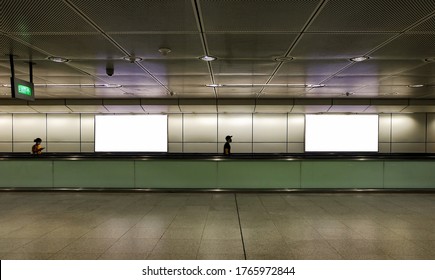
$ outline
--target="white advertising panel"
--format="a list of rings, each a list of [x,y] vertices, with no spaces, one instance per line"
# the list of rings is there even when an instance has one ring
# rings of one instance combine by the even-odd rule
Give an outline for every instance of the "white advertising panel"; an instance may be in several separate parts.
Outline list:
[[[167,126],[167,115],[97,115],[95,118],[95,152],[167,152],[167,143],[168,139]]]

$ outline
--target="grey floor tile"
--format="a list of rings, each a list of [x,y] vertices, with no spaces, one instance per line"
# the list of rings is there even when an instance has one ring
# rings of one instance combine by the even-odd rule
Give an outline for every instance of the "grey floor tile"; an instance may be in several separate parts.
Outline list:
[[[228,259],[243,259],[245,255],[249,259],[435,259],[435,219],[433,215],[435,208],[435,195],[429,194],[317,194],[199,193],[24,193],[0,193],[0,258],[23,259]],[[243,233],[244,248],[241,244]]]
[[[146,253],[151,252],[159,240],[160,239],[142,239],[136,238],[134,239],[120,239],[113,244],[105,253]]]
[[[176,254],[180,255],[183,254],[196,255],[198,251],[201,241],[198,239],[194,240],[176,239],[161,239],[154,248],[152,252],[154,254]]]
[[[53,254],[49,253],[36,253],[18,252],[12,252],[14,253],[9,253],[4,256],[3,259],[4,260],[49,260]]]
[[[207,253],[198,253],[197,258],[199,260],[244,260],[245,258],[244,254],[225,254]]]
[[[165,228],[160,228],[154,227],[156,228],[150,227],[152,228],[138,227],[133,227],[121,237],[122,239],[127,238],[155,238],[160,239],[163,235],[167,229]]]
[[[144,253],[113,253],[107,252],[103,254],[97,259],[104,260],[147,260],[149,254],[148,252]]]
[[[96,260],[100,258],[101,253],[75,253],[63,252],[59,252],[52,255],[51,255],[49,259],[56,260]]]
[[[115,243],[118,239],[114,238],[80,238],[75,241],[60,251],[60,252],[71,253],[103,253]]]
[[[73,242],[78,239],[68,238],[41,238],[39,239],[33,240],[32,242],[28,243],[20,248],[14,251],[15,252],[30,253],[55,253],[61,250]]]
[[[243,255],[243,246],[241,240],[202,240],[199,249],[198,253],[204,255],[212,253],[215,254],[221,254],[225,255],[232,254],[234,255],[241,254]]]
[[[83,238],[118,238],[122,237],[125,233],[129,231],[131,229],[128,227],[118,227],[98,226],[100,227],[95,228],[83,235]]]
[[[13,251],[35,240],[31,238],[0,238],[0,253],[8,253]]]
[[[203,228],[202,226],[200,227],[196,227],[192,228],[186,227],[171,227],[166,230],[161,238],[162,239],[182,239],[186,240],[190,239],[194,239],[200,240],[202,237],[203,232]]]
[[[204,229],[202,237],[203,240],[241,240],[241,234],[239,226],[231,227],[224,227],[206,226]]]
[[[149,254],[147,259],[150,260],[196,260],[197,258],[197,253],[192,252],[178,253],[174,253],[166,252],[168,253],[158,252],[153,252]]]

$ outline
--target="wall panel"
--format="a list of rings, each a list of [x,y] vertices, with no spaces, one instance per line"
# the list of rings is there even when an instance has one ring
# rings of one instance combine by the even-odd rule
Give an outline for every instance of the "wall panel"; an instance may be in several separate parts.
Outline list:
[[[225,138],[228,134],[233,136],[233,141],[240,143],[246,142],[251,143],[253,138],[252,133],[252,123],[253,119],[252,114],[218,114],[218,142],[225,142]]]
[[[287,139],[287,114],[253,114],[253,143],[270,142],[278,142],[285,143]]]
[[[169,114],[168,117],[168,141],[169,143],[174,142],[182,142],[183,140],[183,115],[181,114]]]
[[[208,143],[212,142],[216,143],[218,139],[217,138],[217,114],[184,114],[183,128],[184,132],[184,142]]]
[[[298,142],[303,143],[305,138],[305,115],[301,114],[288,114],[288,134],[287,138],[288,142]]]
[[[62,142],[67,141],[71,142],[80,141],[80,133],[81,135],[80,126],[80,114],[47,114],[47,141],[49,142],[53,141],[54,142],[58,141]]]
[[[426,138],[426,114],[392,114],[392,143],[424,143]]]
[[[0,114],[0,142],[4,141],[8,142],[12,142],[12,115],[8,114]]]
[[[13,114],[13,141],[33,141],[36,137],[42,138],[42,140],[46,141],[46,114]]]

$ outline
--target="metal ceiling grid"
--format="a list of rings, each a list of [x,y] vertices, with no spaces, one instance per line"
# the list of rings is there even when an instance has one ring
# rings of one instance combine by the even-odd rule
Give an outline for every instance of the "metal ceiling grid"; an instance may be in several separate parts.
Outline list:
[[[292,1],[264,0],[151,0],[141,1],[97,0],[93,1],[79,0],[50,1],[46,0],[2,0],[0,4],[3,13],[0,25],[0,52],[5,55],[14,54],[17,75],[28,77],[28,60],[35,62],[34,71],[35,80],[42,83],[65,84],[120,84],[123,88],[53,87],[37,89],[37,98],[116,98],[123,99],[136,97],[173,99],[196,98],[206,99],[227,98],[243,99],[304,97],[309,98],[360,98],[365,96],[394,100],[401,97],[412,98],[428,98],[433,95],[433,87],[409,88],[409,83],[429,85],[435,83],[435,63],[424,62],[424,58],[435,58],[435,2],[427,0],[337,0],[333,1],[321,0]],[[9,74],[9,58],[3,55],[0,59],[0,76],[5,84]],[[315,89],[289,87],[285,84],[317,84],[324,83],[325,87]],[[46,60],[47,56],[61,56],[72,60],[64,65]],[[272,86],[231,87],[231,84],[283,84],[282,87]],[[131,64],[121,58],[128,55],[141,56],[144,60]],[[217,56],[218,60],[206,63],[197,58],[205,54]],[[363,62],[350,62],[349,57],[367,55],[371,58]],[[277,62],[274,58],[293,55],[293,61]],[[114,64],[114,76],[106,76],[107,64]],[[159,53],[158,48],[170,48],[171,52],[166,55]],[[213,83],[227,85],[216,89],[205,86]],[[343,96],[347,89],[354,91],[350,97]],[[0,95],[3,101],[8,95]],[[6,92],[3,86],[0,92]]]
[[[307,32],[396,32],[400,32],[406,29],[411,25],[425,17],[430,15],[435,9],[435,2],[431,0],[416,0],[412,1],[408,0],[363,0],[348,0],[344,1],[328,1],[319,14],[308,28]]]
[[[232,1],[220,0],[198,0],[200,10],[204,23],[204,32],[211,32],[215,31],[226,32],[297,32],[301,31],[307,20],[317,7],[323,1],[317,0],[293,1],[267,0],[260,1],[256,0],[236,0]]]
[[[2,31],[15,35],[18,34],[24,35],[39,34],[56,33],[60,34],[65,33],[72,33],[95,32],[95,29],[90,26],[73,11],[61,1],[43,0],[28,1],[24,0],[5,0],[1,2],[2,10],[2,24],[0,27]]]
[[[130,0],[126,1],[112,0],[64,0],[62,1],[69,4],[89,18],[105,32],[160,32],[173,31],[188,32],[197,31],[197,27],[191,0]]]

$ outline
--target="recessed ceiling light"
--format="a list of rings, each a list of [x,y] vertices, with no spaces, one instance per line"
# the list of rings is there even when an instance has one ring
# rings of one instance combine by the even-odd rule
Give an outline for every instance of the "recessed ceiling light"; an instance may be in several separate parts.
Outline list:
[[[278,62],[286,62],[291,61],[295,58],[291,57],[276,57],[274,60]]]
[[[354,57],[349,59],[354,62],[359,62],[364,61],[369,59],[369,57],[367,56],[360,56],[358,57]]]
[[[216,57],[212,56],[205,55],[205,56],[200,57],[199,59],[203,60],[204,61],[213,61],[217,59]]]
[[[143,58],[135,56],[127,56],[123,57],[123,59],[132,63],[142,61],[143,59]]]
[[[51,56],[47,58],[48,60],[59,63],[64,63],[69,61],[70,60],[62,57],[57,57]]]
[[[305,85],[307,88],[321,88],[327,86],[324,84],[309,84]]]
[[[164,47],[158,49],[159,53],[160,53],[164,56],[168,55],[172,50],[169,48],[162,48]]]
[[[413,88],[420,88],[425,86],[422,84],[411,84],[413,85],[408,85],[408,87]]]

